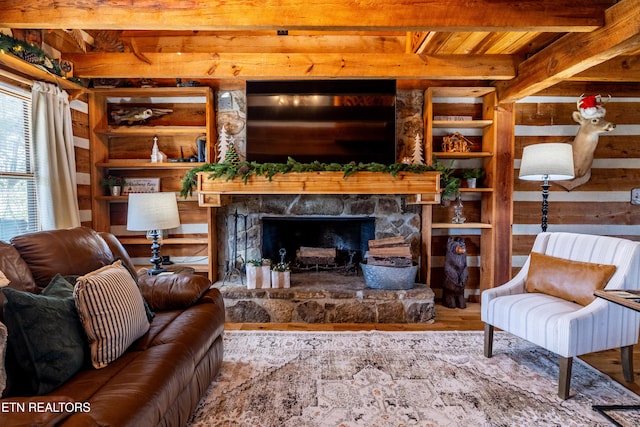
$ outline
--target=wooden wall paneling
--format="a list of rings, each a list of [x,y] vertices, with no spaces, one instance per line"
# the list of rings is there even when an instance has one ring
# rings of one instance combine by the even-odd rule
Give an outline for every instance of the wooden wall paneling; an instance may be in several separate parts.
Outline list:
[[[640,101],[636,92],[630,97],[615,92],[619,85],[611,85],[612,100],[605,105],[607,111],[606,118],[616,124],[616,130],[600,136],[589,181],[571,191],[566,191],[556,183],[551,182],[549,201],[549,231],[566,231],[608,235],[640,241],[640,230],[637,226],[640,221],[640,207],[630,204],[630,189],[640,186]],[[523,147],[532,144],[551,142],[570,142],[579,128],[570,116],[576,109],[575,102],[581,93],[573,93],[573,85],[564,85],[566,89],[556,88],[552,93],[526,98],[516,104],[516,132],[514,152],[516,167],[514,173],[514,197],[513,272],[519,270],[530,250],[536,235],[540,230],[541,204],[541,192],[540,183],[520,181],[517,177]]]

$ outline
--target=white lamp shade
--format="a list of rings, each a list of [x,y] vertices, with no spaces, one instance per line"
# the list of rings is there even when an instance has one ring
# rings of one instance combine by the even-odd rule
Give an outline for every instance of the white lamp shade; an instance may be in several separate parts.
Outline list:
[[[133,193],[129,194],[128,201],[127,230],[134,231],[163,230],[178,227],[180,223],[177,202],[175,193],[167,192],[162,192],[158,193]]]
[[[519,178],[523,180],[541,181],[546,180],[565,180],[574,178],[574,168],[572,148],[571,144],[561,143],[543,143],[526,146],[523,151],[519,174]]]

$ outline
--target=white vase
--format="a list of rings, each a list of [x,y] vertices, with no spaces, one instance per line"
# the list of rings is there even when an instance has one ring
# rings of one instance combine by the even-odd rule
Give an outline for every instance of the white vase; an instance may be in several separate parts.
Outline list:
[[[112,186],[111,188],[110,186],[111,196],[120,196],[121,194],[121,186]]]
[[[271,287],[271,283],[270,266],[268,265],[259,266],[255,266],[251,264],[247,264],[246,267],[247,289],[266,289]]]
[[[272,288],[290,288],[290,271],[281,272],[275,271],[271,271],[271,282]]]
[[[477,178],[466,178],[466,182],[467,188],[476,188],[477,182]]]

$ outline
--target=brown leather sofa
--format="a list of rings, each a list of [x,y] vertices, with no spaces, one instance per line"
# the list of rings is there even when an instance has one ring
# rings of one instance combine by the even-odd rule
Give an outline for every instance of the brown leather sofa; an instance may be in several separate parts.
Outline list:
[[[25,396],[20,393],[20,374],[11,362],[11,350],[7,351],[6,363],[8,386],[0,403],[0,426],[33,425],[94,426],[181,426],[185,424],[221,367],[223,351],[222,341],[225,312],[222,297],[217,289],[209,289],[210,281],[202,275],[180,274],[155,276],[139,275],[140,292],[155,315],[147,333],[132,344],[123,355],[102,369],[94,369],[89,362],[61,386],[42,396]],[[38,294],[57,273],[63,275],[83,275],[119,259],[133,271],[133,265],[126,251],[113,235],[81,227],[73,229],[32,233],[15,237],[10,243],[0,242],[0,269],[10,281],[9,287]],[[0,300],[6,300],[0,291]]]

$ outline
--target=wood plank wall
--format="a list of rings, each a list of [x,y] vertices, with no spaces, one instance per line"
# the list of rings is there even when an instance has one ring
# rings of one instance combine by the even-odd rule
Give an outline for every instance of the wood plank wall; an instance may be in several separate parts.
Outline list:
[[[72,120],[76,166],[76,172],[78,199],[80,213],[81,225],[92,228],[91,209],[91,200],[92,190],[90,186],[90,159],[89,152],[90,148],[89,137],[89,121],[87,96],[84,95],[79,98],[72,101],[70,105]]]
[[[611,94],[613,98],[604,106],[607,110],[606,119],[616,124],[614,131],[601,135],[595,153],[591,180],[585,184],[570,191],[552,183],[549,199],[549,222],[548,231],[563,231],[622,237],[640,241],[640,206],[630,204],[630,193],[632,188],[640,187],[640,95],[621,92]],[[576,102],[581,92],[569,95],[554,93],[543,96],[534,96],[523,99],[516,104],[514,200],[512,274],[516,273],[524,263],[537,233],[541,231],[541,183],[518,180],[518,174],[523,147],[532,144],[548,142],[570,142],[578,131],[578,124],[573,121],[571,112],[576,111]]]

